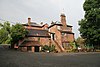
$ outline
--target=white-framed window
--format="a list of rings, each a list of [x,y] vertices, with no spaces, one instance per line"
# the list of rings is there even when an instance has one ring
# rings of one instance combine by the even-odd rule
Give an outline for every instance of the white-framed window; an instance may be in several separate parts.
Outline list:
[[[60,26],[57,26],[57,29],[60,30]]]

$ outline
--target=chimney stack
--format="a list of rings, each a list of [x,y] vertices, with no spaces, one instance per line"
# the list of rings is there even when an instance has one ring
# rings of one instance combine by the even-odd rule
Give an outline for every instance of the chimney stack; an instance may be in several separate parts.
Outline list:
[[[61,28],[62,30],[66,30],[67,28],[66,17],[64,13],[63,12],[60,16],[61,18],[61,22],[63,26]]]
[[[31,22],[31,18],[28,18],[28,24],[30,27]]]

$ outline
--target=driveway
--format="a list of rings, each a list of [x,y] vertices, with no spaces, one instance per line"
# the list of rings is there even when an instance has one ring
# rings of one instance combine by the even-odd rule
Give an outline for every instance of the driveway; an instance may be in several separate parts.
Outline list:
[[[100,53],[95,53],[97,52],[93,53],[38,53],[26,52],[22,52],[8,49],[4,49],[0,47],[0,67],[100,67]]]

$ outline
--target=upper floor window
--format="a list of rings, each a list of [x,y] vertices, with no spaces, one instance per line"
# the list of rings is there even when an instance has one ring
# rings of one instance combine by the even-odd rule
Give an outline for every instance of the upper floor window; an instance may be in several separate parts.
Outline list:
[[[65,33],[62,33],[62,37],[64,37]]]
[[[57,26],[57,29],[60,30],[60,26]]]

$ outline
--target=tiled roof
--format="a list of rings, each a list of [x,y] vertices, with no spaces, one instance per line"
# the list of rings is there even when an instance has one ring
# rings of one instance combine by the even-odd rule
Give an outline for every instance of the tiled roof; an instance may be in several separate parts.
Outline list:
[[[30,22],[30,25],[36,27],[42,27],[42,25],[40,25],[34,22]],[[29,26],[27,22],[26,24],[22,24],[22,25],[27,26]]]
[[[34,22],[29,23],[34,26],[42,26]]]

